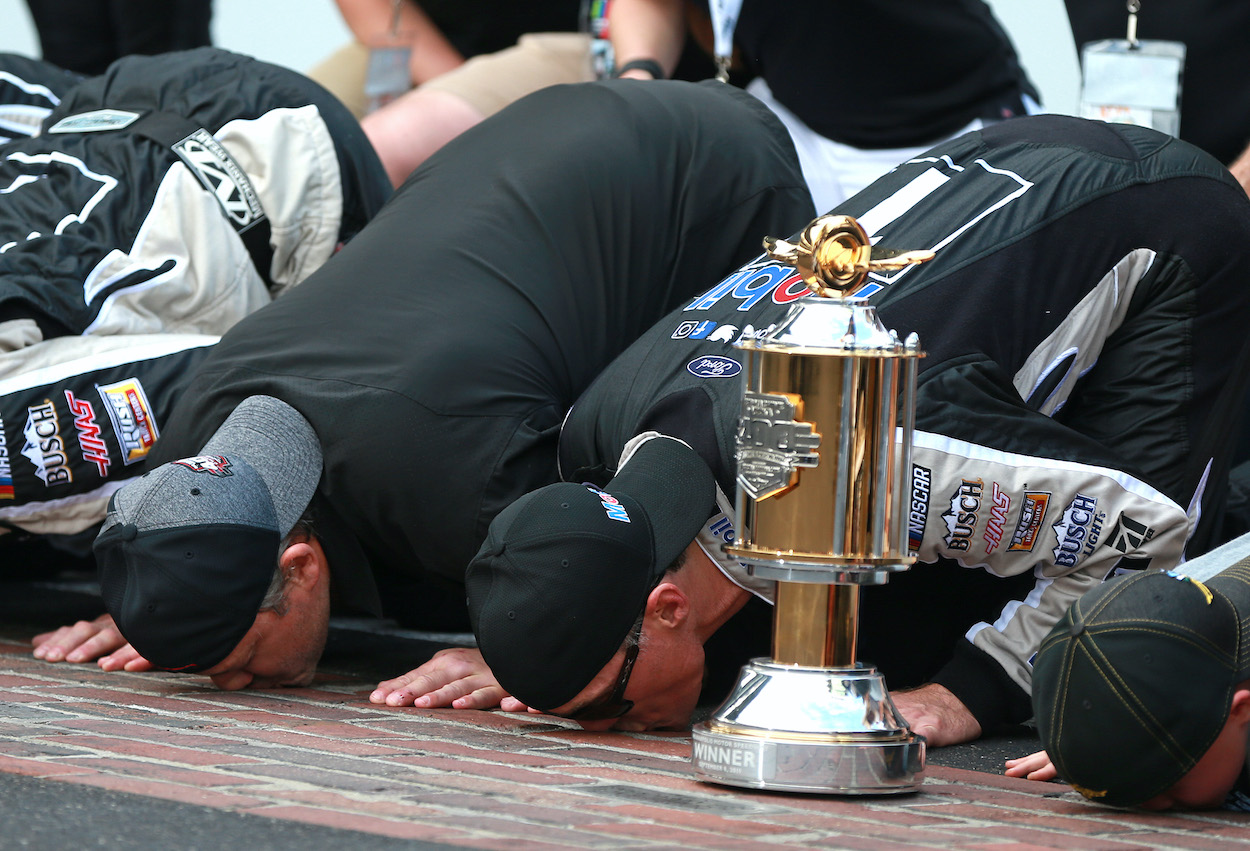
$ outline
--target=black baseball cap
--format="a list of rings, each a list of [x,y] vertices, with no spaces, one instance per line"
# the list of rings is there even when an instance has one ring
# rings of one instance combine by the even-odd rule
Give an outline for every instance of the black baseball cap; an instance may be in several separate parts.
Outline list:
[[[273,397],[254,396],[242,401],[197,456],[166,463],[127,484],[111,497],[107,517],[94,545],[103,600],[123,637],[147,660],[160,669],[193,672],[207,670],[226,658],[251,627],[275,573],[281,541],[300,518],[315,492],[323,464],[320,446],[312,427],[294,408]]]
[[[1091,800],[1124,807],[1140,805],[1173,787],[1207,752],[1227,720],[1235,687],[1250,677],[1250,655],[1247,638],[1250,625],[1250,560],[1242,561],[1205,583],[1170,571],[1150,571],[1117,577],[1090,591],[1073,604],[1041,644],[1033,667],[1032,690],[1036,724],[1044,747],[1062,778]]]
[[[657,581],[691,542],[715,509],[715,480],[705,461],[684,443],[660,436],[643,443],[605,487],[560,482],[527,494],[502,511],[491,524],[486,541],[469,566],[466,578],[470,618],[481,653],[502,687],[527,705],[548,710],[568,702],[590,683],[621,646]]]

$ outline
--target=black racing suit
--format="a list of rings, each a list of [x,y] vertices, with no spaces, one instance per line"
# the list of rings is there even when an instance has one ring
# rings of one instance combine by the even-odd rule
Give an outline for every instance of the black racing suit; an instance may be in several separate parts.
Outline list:
[[[813,213],[788,135],[773,115],[748,94],[717,84],[610,82],[548,88],[517,102],[458,138],[420,167],[365,230],[310,279],[233,329],[206,359],[164,430],[150,465],[195,454],[241,400],[264,393],[285,400],[310,422],[321,442],[325,469],[314,501],[315,529],[328,555],[340,610],[377,610],[377,590],[390,615],[429,626],[439,614],[421,609],[431,597],[411,586],[428,577],[457,588],[495,513],[527,491],[556,480],[556,437],[565,412],[600,370],[666,312],[753,255],[764,233],[801,226]],[[461,613],[464,591],[454,591]]]
[[[910,516],[911,545],[920,564],[863,595],[862,658],[879,666],[894,687],[933,680],[950,688],[985,727],[1029,715],[1030,660],[1040,640],[1074,599],[1117,569],[1173,565],[1212,544],[1224,497],[1230,442],[1246,382],[1246,323],[1250,318],[1250,202],[1225,169],[1194,147],[1149,130],[1048,116],[1011,121],[958,138],[902,165],[839,207],[888,247],[936,250],[934,261],[870,277],[862,292],[900,337],[916,331],[927,356],[920,365]],[[738,341],[764,335],[806,291],[792,267],[759,258],[671,314],[614,362],[576,404],[560,436],[560,465],[564,479],[606,484],[630,442],[653,432],[683,438],[710,463],[721,487],[723,513],[710,518],[700,539],[732,577],[744,572],[717,545],[735,537],[727,499],[735,491],[735,433],[739,414]]]

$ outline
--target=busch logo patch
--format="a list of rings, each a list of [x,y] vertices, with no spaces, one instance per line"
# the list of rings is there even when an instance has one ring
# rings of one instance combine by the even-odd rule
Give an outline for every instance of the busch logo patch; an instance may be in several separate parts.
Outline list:
[[[228,477],[233,475],[230,469],[230,461],[223,456],[196,456],[178,460],[173,462],[189,469],[197,473],[204,473],[219,477]]]
[[[1155,530],[1121,513],[1109,535],[1108,545],[1122,553],[1127,553],[1139,550],[1154,536]]]
[[[84,460],[95,464],[101,478],[107,477],[110,460],[108,448],[101,436],[101,430],[96,420],[94,409],[88,401],[76,397],[69,389],[64,392],[78,433],[78,439]]]
[[[45,486],[64,485],[72,483],[73,475],[69,465],[69,459],[60,430],[59,420],[53,402],[49,398],[41,404],[28,408],[28,417],[24,432],[26,440],[22,453],[34,465],[36,476],[44,482]]]
[[[257,193],[246,174],[220,142],[204,129],[196,131],[172,147],[174,151],[192,171],[208,191],[212,193],[225,213],[238,230],[244,230],[265,217]]]
[[[15,493],[3,418],[0,418],[0,499],[10,500],[15,499]]]
[[[914,464],[912,468],[912,489],[908,520],[908,538],[909,548],[912,554],[917,553],[922,545],[930,499],[931,477],[931,470]]]
[[[121,457],[124,465],[130,465],[141,461],[148,455],[159,436],[158,430],[142,385],[136,377],[115,383],[96,387],[114,427],[114,431],[122,452]]]
[[[744,395],[737,437],[738,484],[754,499],[763,499],[789,489],[796,483],[799,467],[816,467],[819,462],[820,434],[814,432],[811,423],[795,421],[802,403],[800,397],[780,394],[764,394],[748,391]]]
[[[1007,517],[1012,501],[1010,496],[1001,490],[997,482],[992,482],[990,514],[983,537],[986,544],[986,553],[990,554],[998,547],[1002,540]]]
[[[702,356],[689,362],[686,367],[687,371],[698,377],[705,378],[724,378],[737,376],[741,371],[740,363],[730,358],[715,356]]]
[[[972,480],[964,479],[950,498],[950,509],[941,516],[945,519],[948,534],[943,541],[950,550],[968,551],[978,520],[978,514],[983,496],[983,479]]]
[[[1060,566],[1073,567],[1096,547],[1102,528],[1103,515],[1096,512],[1098,499],[1082,494],[1077,494],[1051,529],[1055,532],[1057,545],[1053,552],[1055,563]]]
[[[623,505],[613,496],[586,483],[585,487],[599,498],[608,518],[614,520],[626,523],[631,522],[627,512]]]

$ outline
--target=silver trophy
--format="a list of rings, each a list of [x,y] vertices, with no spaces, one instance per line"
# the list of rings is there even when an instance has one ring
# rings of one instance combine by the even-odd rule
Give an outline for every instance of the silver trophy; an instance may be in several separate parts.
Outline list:
[[[836,794],[889,794],[915,791],[924,780],[925,740],[912,732],[897,711],[878,671],[856,660],[860,586],[884,584],[892,573],[910,568],[905,497],[909,494],[916,373],[921,352],[915,334],[903,341],[882,326],[873,307],[852,297],[869,270],[899,267],[932,259],[932,252],[894,252],[873,248],[859,223],[847,216],[822,216],[811,223],[795,244],[769,238],[764,242],[771,256],[795,266],[818,298],[801,300],[766,338],[739,344],[745,352],[744,388],[737,440],[737,543],[725,548],[754,575],[777,581],[771,659],[755,658],[744,667],[733,691],[709,719],[693,728],[693,764],[700,779],[739,787]]]

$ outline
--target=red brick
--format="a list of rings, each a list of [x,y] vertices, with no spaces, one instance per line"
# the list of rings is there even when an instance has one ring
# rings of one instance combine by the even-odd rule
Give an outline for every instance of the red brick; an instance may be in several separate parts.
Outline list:
[[[127,738],[78,735],[40,736],[42,740],[66,746],[75,746],[109,753],[198,766],[246,763],[256,762],[255,760],[239,756],[163,745]]]
[[[385,740],[387,744],[373,744],[367,741],[345,740],[340,737],[318,734],[307,726],[296,730],[249,729],[245,731],[249,740],[346,755],[363,756],[402,756],[411,750],[401,746],[397,740]]]
[[[603,847],[619,848],[621,843],[619,839],[598,828],[593,832],[584,827],[574,830],[498,818],[482,815],[475,815],[470,822],[474,833],[482,833],[528,841],[535,840],[559,843],[577,843],[586,848]],[[454,826],[460,821],[459,817],[452,817],[448,826]],[[429,824],[443,824],[447,820],[441,819],[432,819]],[[624,825],[604,825],[601,827],[624,827]]]
[[[311,720],[338,722],[342,721],[367,720],[369,716],[348,708],[332,705],[320,705],[303,700],[285,699],[286,690],[258,692],[244,690],[228,692],[215,691],[195,693],[199,704],[205,708],[197,711],[225,712],[233,716],[240,709],[263,712]]]
[[[761,845],[761,836],[742,837],[688,829],[660,823],[629,823],[605,824],[595,828],[616,837],[615,841],[619,843],[621,837],[631,837],[661,842],[670,847],[760,849]]]
[[[423,806],[407,801],[385,800],[362,800],[360,795],[350,795],[324,790],[307,790],[292,789],[274,791],[267,793],[276,800],[290,802],[297,802],[303,805],[316,808],[358,813],[382,817],[409,820],[427,818],[445,814],[445,811],[433,807]]]
[[[571,778],[566,773],[545,772],[521,768],[516,768],[494,762],[437,757],[426,755],[415,760],[413,764],[420,767],[422,776],[431,770],[472,774],[495,780],[524,784],[565,786],[591,782],[580,778]],[[497,757],[506,758],[507,754],[497,754]]]
[[[81,776],[93,773],[90,769],[35,759],[26,759],[0,755],[0,771],[6,773],[37,777],[46,777]]]
[[[961,843],[966,847],[999,847],[989,842],[1009,841],[1029,844],[1042,848],[1070,849],[1077,846],[1083,851],[1124,851],[1142,847],[1141,836],[1127,835],[1123,839],[1111,838],[1100,839],[1083,834],[1077,841],[1063,832],[1047,832],[1031,829],[1000,825],[996,826],[966,828],[960,833]]]
[[[67,731],[78,731],[90,733],[125,735],[128,739],[157,742],[180,747],[210,750],[220,747],[223,743],[244,741],[239,737],[227,735],[207,735],[145,724],[119,724],[113,721],[90,718],[77,718],[64,721],[57,726]],[[260,731],[248,730],[249,735]]]
[[[608,762],[627,767],[683,775],[692,775],[692,768],[687,761],[662,758],[643,753],[613,750],[605,747],[588,747],[576,746],[557,751],[553,753],[571,765],[576,761],[595,764]]]
[[[59,761],[64,764],[124,775],[152,778],[165,783],[202,787],[228,786],[257,783],[258,781],[241,775],[182,768],[165,764],[113,758],[91,758],[73,757]]]
[[[417,823],[366,815],[338,812],[308,807],[278,805],[249,810],[249,814],[322,825],[327,827],[378,834],[401,840],[405,839],[432,842],[445,842],[471,839],[472,833],[451,825],[434,829],[426,823]]]
[[[519,846],[513,838],[485,837],[475,836],[470,843],[465,843],[453,841],[448,844],[463,844],[478,851],[517,851]],[[568,842],[543,842],[528,838],[523,845],[524,851],[568,851],[568,849],[580,849],[586,847],[577,836],[573,834]],[[629,849],[616,846],[616,851],[629,851]]]
[[[82,776],[59,776],[52,779],[156,798],[203,806],[234,810],[245,810],[266,804],[264,799],[197,787],[185,786],[160,780],[151,780],[133,777],[107,774],[94,774]]]
[[[521,766],[533,768],[556,768],[566,765],[563,752],[549,752],[529,753],[523,751],[476,747],[456,741],[448,741],[434,738],[418,739],[413,738],[403,739],[384,738],[378,740],[419,760],[430,754],[437,754],[445,756],[460,756],[471,759],[505,763],[512,766]]]
[[[791,827],[773,820],[763,821],[752,815],[735,818],[709,813],[684,811],[680,809],[640,804],[605,804],[593,805],[587,809],[614,816],[619,820],[655,822],[710,832],[718,832],[749,836],[761,835],[776,836],[792,835],[809,829],[804,825]]]

